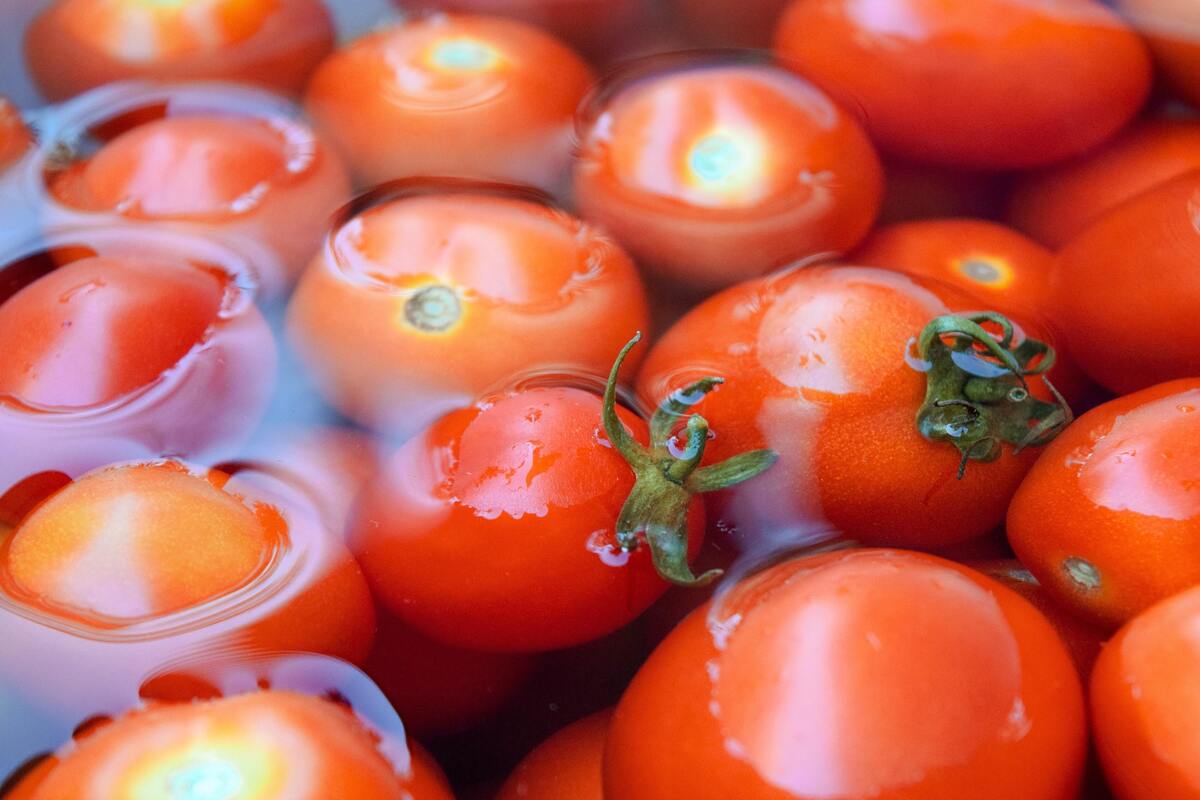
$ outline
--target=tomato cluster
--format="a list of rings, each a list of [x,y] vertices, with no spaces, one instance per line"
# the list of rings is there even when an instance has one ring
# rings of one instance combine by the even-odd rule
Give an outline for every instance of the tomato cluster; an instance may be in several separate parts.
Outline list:
[[[819,800],[1200,800],[1200,327],[1200,11],[1184,0],[378,0],[50,0],[0,12],[15,60],[0,72],[0,520],[0,800]]]

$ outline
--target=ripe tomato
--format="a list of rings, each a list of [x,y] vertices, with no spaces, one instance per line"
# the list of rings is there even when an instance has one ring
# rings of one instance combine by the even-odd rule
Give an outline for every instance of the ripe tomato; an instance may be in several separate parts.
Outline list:
[[[364,182],[375,183],[414,176],[454,176],[512,181],[553,189],[561,182],[570,156],[572,115],[594,77],[584,61],[555,38],[531,26],[505,19],[464,14],[409,18],[406,22],[371,34],[334,53],[322,63],[308,87],[306,105],[319,128],[329,136]]]
[[[913,160],[990,169],[1037,166],[1080,154],[1110,137],[1138,112],[1150,89],[1152,66],[1144,44],[1110,11],[1094,0],[1051,0],[1035,3],[1018,0],[975,0],[955,3],[942,0],[795,0],[784,14],[775,36],[775,50],[813,80],[849,104],[861,106],[874,140],[887,152]],[[1053,70],[1054,81],[1043,80]]]
[[[703,44],[717,46],[768,47],[776,22],[790,0],[747,0],[733,4],[725,0],[671,0],[670,7],[675,17],[692,38]]]
[[[946,409],[947,441],[930,441],[919,432],[916,422],[930,375],[906,352],[936,317],[980,307],[979,301],[950,288],[887,270],[842,266],[804,268],[736,286],[705,301],[669,330],[650,353],[638,377],[638,394],[649,403],[705,374],[728,379],[697,405],[716,433],[708,452],[716,459],[750,448],[767,447],[779,453],[779,463],[761,478],[714,497],[709,511],[718,526],[735,532],[743,548],[760,549],[783,543],[809,542],[835,529],[854,541],[926,548],[941,547],[981,536],[1001,522],[1009,499],[1035,457],[1032,450],[1000,455],[998,417],[984,438],[952,444],[954,432],[965,433],[972,412],[955,399]],[[961,480],[954,480],[967,452],[996,460],[967,467]],[[1037,380],[1030,377],[1030,388],[1039,392]]]
[[[649,658],[616,708],[604,755],[604,790],[608,800],[809,799],[836,797],[875,797],[888,800],[978,799],[1074,800],[1084,764],[1086,737],[1082,690],[1071,660],[1051,625],[1021,596],[965,567],[933,557],[903,551],[867,550],[838,552],[785,562],[736,585],[728,594],[687,618]]]
[[[0,170],[4,170],[22,156],[29,148],[32,142],[30,134],[21,116],[20,111],[8,98],[0,95]]]
[[[1093,672],[1090,689],[1094,736],[1104,770],[1117,796],[1123,800],[1193,800],[1200,782],[1200,697],[1195,678],[1200,669],[1200,586],[1166,599],[1133,619],[1105,646]]]
[[[93,213],[113,213],[130,220],[164,223],[237,242],[243,238],[272,256],[255,258],[263,293],[271,295],[282,293],[318,249],[329,217],[350,195],[349,181],[339,160],[303,122],[272,116],[261,118],[216,115],[169,116],[133,128],[104,145],[95,155],[54,176],[50,189],[56,200],[72,209]]]
[[[1158,600],[1200,582],[1200,500],[1196,493],[1200,472],[1200,379],[1186,379],[1158,385],[1106,403],[1081,417],[1046,450],[1017,492],[1008,515],[1008,537],[1019,558],[1057,600],[1090,618],[1111,625],[1120,624]]]
[[[1060,248],[1108,211],[1142,192],[1200,167],[1200,120],[1161,118],[1149,119],[1134,126],[1102,149],[1065,164],[1019,178],[1008,200],[1007,219],[1012,225],[1051,247]]]
[[[602,784],[602,758],[612,713],[610,709],[589,716],[566,727],[537,747],[515,769],[494,800],[604,800]]]
[[[297,94],[316,65],[333,47],[334,30],[324,3],[319,0],[65,0],[56,0],[31,22],[25,36],[25,55],[32,76],[45,96],[58,101],[110,82],[134,78],[172,80],[218,80],[252,83],[286,93]]]
[[[32,794],[32,800],[130,800],[146,797],[292,798],[310,800],[338,797],[359,800],[392,800],[403,795],[416,800],[451,800],[452,794],[436,764],[423,752],[413,747],[410,767],[404,771],[382,747],[376,734],[349,710],[329,701],[287,691],[267,691],[189,704],[155,704],[128,713],[69,746],[59,756],[59,761]]]
[[[849,249],[865,235],[876,215],[882,192],[882,171],[872,145],[857,122],[811,84],[781,68],[767,64],[686,62],[674,69],[632,75],[624,83],[598,93],[602,101],[580,120],[581,151],[575,166],[575,194],[583,215],[610,230],[647,268],[694,290],[720,288],[816,253]]]
[[[1194,106],[1200,107],[1200,7],[1190,0],[1116,0],[1115,6],[1132,21],[1134,27],[1146,37],[1163,75],[1175,93]]]
[[[634,266],[622,250],[592,228],[562,212],[527,200],[468,191],[402,196],[366,210],[334,229],[327,245],[303,277],[288,310],[288,334],[323,395],[343,414],[377,429],[410,436],[443,413],[534,369],[601,376],[628,335],[648,324],[644,292]]]
[[[1088,375],[1114,392],[1128,392],[1167,380],[1200,374],[1200,330],[1192,323],[1194,311],[1200,301],[1200,205],[1200,169],[1163,184],[1118,206],[1083,231],[1060,252],[1058,269],[1052,275],[1052,300],[1073,356]]]

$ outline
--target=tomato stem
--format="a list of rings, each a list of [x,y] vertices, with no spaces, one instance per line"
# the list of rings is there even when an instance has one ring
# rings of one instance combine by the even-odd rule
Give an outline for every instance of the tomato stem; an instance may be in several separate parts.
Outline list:
[[[920,433],[931,441],[950,441],[962,455],[957,475],[961,480],[970,461],[992,461],[1000,455],[1003,442],[1012,445],[1015,453],[1029,446],[1041,446],[1052,440],[1074,418],[1065,400],[1045,375],[1054,365],[1056,356],[1052,346],[1027,337],[1014,346],[1015,328],[1011,321],[997,312],[982,312],[966,315],[945,315],[935,318],[920,332],[916,347],[927,374],[926,396],[915,420]],[[1056,402],[1044,402],[1031,394],[1027,377],[1040,376]],[[982,326],[988,323],[1000,328],[998,337]]]
[[[618,544],[626,551],[636,549],[643,539],[650,549],[655,568],[665,580],[680,586],[704,586],[722,575],[722,570],[711,570],[699,576],[694,575],[688,563],[687,512],[694,495],[726,488],[750,479],[768,469],[778,458],[773,450],[758,450],[737,455],[717,464],[700,467],[709,437],[709,424],[700,414],[689,414],[690,409],[724,381],[719,377],[706,377],[671,395],[663,401],[650,420],[650,447],[637,443],[616,413],[616,392],[619,371],[627,355],[642,338],[638,332],[620,351],[610,372],[603,398],[602,421],[610,441],[634,471],[636,480],[618,518],[616,532]],[[686,416],[688,421],[677,435],[678,421]]]

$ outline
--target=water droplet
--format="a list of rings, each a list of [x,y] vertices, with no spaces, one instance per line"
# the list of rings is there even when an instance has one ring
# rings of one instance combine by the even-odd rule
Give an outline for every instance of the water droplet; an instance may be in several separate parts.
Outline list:
[[[627,565],[632,553],[617,546],[610,531],[602,529],[593,532],[588,538],[586,545],[588,551],[596,554],[605,566],[614,567],[623,567]]]
[[[920,372],[928,372],[932,367],[932,363],[920,357],[917,351],[917,337],[911,337],[906,344],[904,358],[909,367]]]
[[[1194,405],[1184,403],[1176,406],[1177,411],[1181,413],[1188,414],[1192,413],[1196,410]]]

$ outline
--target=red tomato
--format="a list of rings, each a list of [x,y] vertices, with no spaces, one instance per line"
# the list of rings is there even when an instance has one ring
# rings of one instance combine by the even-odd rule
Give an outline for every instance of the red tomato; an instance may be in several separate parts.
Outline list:
[[[1128,392],[1167,380],[1200,374],[1200,329],[1192,322],[1200,297],[1200,197],[1200,171],[1195,171],[1143,193],[1110,211],[1076,237],[1060,252],[1058,268],[1052,276],[1052,297],[1057,317],[1076,361],[1095,380],[1115,392]]]
[[[1200,587],[1196,587],[1163,601],[1131,620],[1104,648],[1092,676],[1090,690],[1094,736],[1104,769],[1116,795],[1123,800],[1195,800],[1200,782],[1200,690],[1195,679],[1200,669]]]
[[[526,200],[470,192],[404,196],[368,209],[338,227],[300,282],[288,312],[288,334],[324,396],[341,412],[365,425],[406,436],[417,432],[436,417],[535,369],[602,376],[624,340],[648,324],[644,292],[633,264],[620,248],[591,228],[563,212]]]
[[[1112,625],[1120,624],[1151,604],[1200,581],[1200,446],[1200,379],[1188,379],[1158,385],[1106,403],[1081,417],[1047,448],[1015,496],[1008,515],[1008,537],[1019,558],[1058,601],[1095,620]]]
[[[392,800],[403,795],[416,800],[452,800],[452,794],[438,768],[426,754],[414,748],[408,769],[402,769],[382,750],[376,733],[368,728],[352,712],[329,701],[287,691],[266,691],[197,703],[152,705],[125,715],[65,749],[56,765],[32,794],[32,800],[121,800],[144,797],[209,797],[325,799]]]
[[[581,151],[575,166],[575,196],[585,218],[605,226],[649,269],[692,289],[719,288],[819,252],[847,250],[863,238],[875,218],[882,192],[882,171],[873,147],[856,121],[805,80],[770,64],[686,62],[681,68],[638,75],[599,95],[606,100],[580,120]]]
[[[900,551],[842,551],[784,563],[750,578],[684,621],[651,656],[617,706],[605,751],[604,787],[607,800],[792,800],[840,797],[921,800],[970,797],[974,800],[1074,800],[1084,764],[1086,737],[1082,691],[1074,667],[1052,626],[1019,595],[965,567],[929,556]]]
[[[94,213],[110,212],[132,220],[171,223],[235,241],[240,237],[251,240],[275,257],[258,259],[262,289],[268,295],[280,294],[318,249],[329,217],[350,195],[349,181],[337,157],[301,122],[272,117],[264,119],[211,115],[168,117],[137,126],[105,145],[93,156],[56,176],[50,189],[57,200],[71,208]]]
[[[360,39],[325,59],[308,86],[306,104],[318,127],[328,135],[364,182],[375,183],[414,176],[454,176],[514,181],[553,190],[562,180],[570,156],[572,115],[594,77],[584,61],[555,38],[529,25],[498,18],[464,15],[439,15],[415,18]]]
[[[253,83],[286,93],[297,94],[316,65],[333,47],[334,31],[324,2],[313,0],[56,0],[34,19],[25,35],[25,54],[32,77],[46,96],[58,101],[107,83],[126,79],[215,80]]]
[[[728,379],[696,406],[716,434],[707,452],[716,459],[751,448],[768,447],[779,453],[779,463],[760,478],[715,497],[709,511],[719,528],[735,531],[745,549],[771,548],[780,543],[809,543],[835,530],[858,542],[932,548],[974,539],[1001,523],[1010,498],[1035,456],[1030,448],[1016,455],[994,449],[985,454],[994,461],[970,465],[961,480],[954,480],[964,453],[949,441],[931,441],[920,434],[916,422],[928,380],[906,353],[929,323],[942,315],[979,308],[979,301],[949,288],[884,269],[837,266],[800,269],[733,287],[700,304],[664,335],[649,355],[638,377],[638,394],[649,403],[707,373]],[[955,420],[968,411],[950,407]]]
[[[602,785],[602,758],[612,712],[608,710],[591,715],[566,727],[537,747],[514,770],[495,800],[605,800]]]
[[[1006,217],[1012,225],[1051,247],[1060,248],[1108,211],[1142,192],[1200,167],[1200,120],[1155,118],[1137,124],[1104,148],[1062,165],[1021,177],[1009,197]]]
[[[732,3],[727,0],[671,0],[670,6],[675,18],[693,38],[704,44],[716,46],[768,47],[776,22],[790,0],[748,0]]]
[[[1200,7],[1191,0],[1116,0],[1115,6],[1130,19],[1135,27],[1146,37],[1163,75],[1172,88],[1181,98],[1195,106],[1200,108]]]
[[[21,116],[20,111],[8,98],[0,95],[0,170],[5,169],[21,157],[29,148],[32,142],[30,134]]]
[[[912,160],[990,169],[1037,166],[1077,155],[1101,143],[1134,117],[1148,95],[1153,70],[1144,44],[1110,11],[1094,0],[973,0],[964,3],[941,0],[794,0],[776,30],[775,49],[806,75],[849,105],[861,106],[874,140],[887,152]]]

